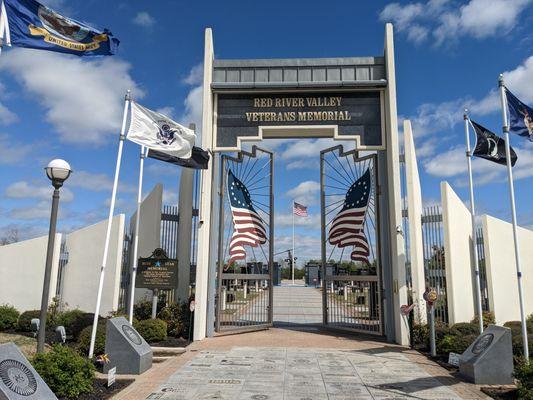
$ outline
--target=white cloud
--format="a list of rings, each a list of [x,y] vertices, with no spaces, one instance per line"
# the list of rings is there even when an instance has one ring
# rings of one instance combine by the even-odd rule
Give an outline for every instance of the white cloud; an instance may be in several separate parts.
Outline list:
[[[493,89],[480,99],[462,98],[440,103],[425,103],[418,107],[416,115],[410,117],[412,124],[417,146],[417,156],[421,158],[430,157],[443,145],[443,141],[450,140],[449,132],[459,123],[463,123],[463,111],[467,107],[473,120],[479,117],[500,111],[500,100],[498,91]],[[533,82],[533,56],[531,56],[515,69],[503,73],[506,86],[522,100],[527,103],[533,102],[533,86],[529,83]],[[436,163],[429,163],[430,167]],[[494,85],[498,84],[495,79]]]
[[[178,202],[179,197],[178,192],[174,191],[166,190],[166,188],[163,192],[163,198],[162,200],[164,205],[176,205]]]
[[[170,106],[167,106],[163,107],[156,109],[156,112],[160,113],[172,119],[173,117],[174,119],[174,114],[175,110],[174,107]]]
[[[1,103],[0,104],[0,123],[4,125],[8,125],[17,121],[18,121],[18,116],[7,108],[6,106]]]
[[[5,226],[0,227],[0,237],[3,237],[10,233],[16,232],[17,237],[19,241],[25,240],[41,236],[43,236],[48,233],[48,229],[45,225],[40,226],[33,223],[25,224],[13,224],[3,225]]]
[[[201,143],[202,115],[202,111],[203,107],[202,105],[203,87],[200,85],[191,89],[188,94],[184,102],[185,110],[181,120],[187,126],[191,123],[196,124],[197,140],[197,144]]]
[[[195,65],[190,71],[186,78],[183,79],[183,82],[188,85],[195,86],[202,84],[203,80],[203,63],[202,63]]]
[[[406,4],[394,3],[387,4],[380,13],[380,20],[386,22],[393,22],[400,33],[404,33],[407,39],[417,44],[431,39],[437,46],[446,43],[455,42],[462,36],[468,36],[480,39],[497,35],[502,36],[517,26],[520,15],[532,2],[532,0],[469,0],[461,5],[447,0],[430,0],[426,2],[420,1]]]
[[[298,259],[296,262],[297,265],[304,265],[307,260],[312,259],[320,259],[321,255],[320,236],[310,236],[299,234],[297,237],[297,241],[295,247],[295,255]],[[275,247],[274,254],[288,249],[292,249],[292,236],[286,235],[288,236],[276,236],[275,241]],[[288,253],[284,253],[276,255],[276,260],[285,258]]]
[[[320,226],[320,214],[310,214],[306,217],[294,216],[294,225],[297,227],[301,227],[316,228]],[[293,213],[286,213],[284,214],[275,214],[275,228],[283,228],[292,227]]]
[[[35,185],[31,184],[26,181],[19,181],[11,184],[5,189],[4,196],[10,199],[30,199],[34,198],[36,199],[51,200],[53,189],[51,185]],[[61,201],[68,202],[73,200],[74,196],[72,192],[67,188],[63,187],[61,190]]]
[[[122,120],[124,93],[131,88],[134,98],[141,98],[144,94],[130,75],[130,64],[115,57],[107,57],[88,60],[62,54],[24,49],[13,49],[8,56],[0,58],[0,69],[9,71],[33,97],[45,108],[47,121],[52,124],[59,134],[61,139],[67,142],[101,144],[112,135],[117,137]]]
[[[153,26],[156,22],[155,18],[151,16],[148,12],[144,11],[142,11],[137,13],[137,14],[132,21],[133,21],[133,23],[137,25],[145,28],[149,28]]]
[[[26,159],[31,152],[33,147],[32,145],[12,142],[7,134],[0,134],[0,164],[8,165],[17,163]]]
[[[74,171],[68,181],[68,185],[72,187],[76,187],[97,192],[104,191],[111,191],[113,186],[113,179],[106,174],[102,173],[93,173],[86,171]],[[137,190],[136,186],[122,182],[119,182],[118,192],[135,193]]]
[[[50,218],[51,208],[51,202],[43,200],[34,205],[15,208],[9,211],[9,217],[13,219],[24,220],[45,220]],[[64,217],[64,209],[60,207],[59,210],[59,217]]]
[[[313,181],[305,181],[298,184],[295,188],[288,190],[286,196],[293,199],[297,202],[307,206],[310,205],[317,204],[320,200],[319,196],[320,186],[319,182]]]

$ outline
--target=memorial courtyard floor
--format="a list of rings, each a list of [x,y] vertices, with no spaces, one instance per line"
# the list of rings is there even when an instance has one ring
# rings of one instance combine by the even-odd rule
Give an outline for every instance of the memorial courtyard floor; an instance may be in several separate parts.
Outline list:
[[[299,330],[283,328],[273,328],[263,331],[210,338],[191,344],[183,355],[153,366],[151,370],[136,378],[135,382],[113,398],[130,400],[159,399],[163,400],[244,399],[262,400],[367,399],[486,399],[477,386],[459,382],[446,370],[415,351],[367,338],[350,337],[319,330]]]

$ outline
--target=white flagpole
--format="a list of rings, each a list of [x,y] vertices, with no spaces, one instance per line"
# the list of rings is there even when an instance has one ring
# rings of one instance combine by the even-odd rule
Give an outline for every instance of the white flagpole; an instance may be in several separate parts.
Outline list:
[[[138,242],[141,210],[142,194],[143,178],[144,160],[146,156],[145,151],[145,147],[141,145],[140,157],[137,202],[136,222],[135,227],[135,232],[133,252],[132,269],[130,284],[130,293],[129,310],[128,315],[130,324],[134,323],[133,322],[133,313],[134,303],[135,285],[138,262]]]
[[[476,227],[475,222],[475,208],[473,184],[472,169],[472,161],[471,163],[472,156],[470,144],[469,129],[469,125],[468,110],[465,109],[464,116],[466,147],[466,155],[468,168],[470,199],[470,206],[472,230],[473,249],[474,261],[474,267],[476,291],[476,300],[479,328],[480,334],[483,333],[484,326],[483,325],[483,320],[481,296],[480,279],[477,243]]]
[[[291,262],[292,269],[291,274],[292,272],[292,283],[294,286],[295,282],[294,273],[295,266],[294,261],[295,237],[295,233],[294,216],[294,205],[295,207],[294,200],[293,199],[292,219],[292,264]]]
[[[518,238],[514,189],[511,161],[509,129],[509,125],[507,117],[507,103],[503,75],[500,73],[499,80],[499,85],[501,101],[503,126],[503,131],[505,135],[505,140],[506,156],[511,206],[513,233],[514,245],[516,267],[520,307],[523,348],[524,357],[528,363],[529,361],[529,354],[527,332],[526,319],[524,305],[522,282],[522,275],[520,261],[519,245]]]
[[[130,103],[130,91],[128,90],[126,94],[125,99],[123,118],[119,142],[114,180],[111,199],[104,247],[104,251],[102,260],[97,298],[92,329],[90,346],[89,351],[89,358],[92,358],[94,354],[94,349],[101,301],[105,272],[105,268],[107,260],[111,230],[117,190],[122,154],[123,146],[125,138],[125,132],[128,108]]]

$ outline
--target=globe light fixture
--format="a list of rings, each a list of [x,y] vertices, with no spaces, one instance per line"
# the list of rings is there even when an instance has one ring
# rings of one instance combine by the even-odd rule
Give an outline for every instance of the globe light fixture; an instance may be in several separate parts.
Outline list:
[[[72,171],[71,170],[69,163],[64,160],[60,159],[51,160],[45,169],[47,177],[51,180],[53,185],[55,189],[59,189],[63,184],[69,177]]]
[[[50,161],[45,170],[47,177],[51,180],[54,190],[52,198],[52,202],[48,241],[42,296],[39,322],[38,326],[37,345],[37,353],[42,353],[44,349],[46,329],[46,322],[50,290],[50,286],[52,267],[52,261],[54,250],[54,245],[57,221],[60,189],[69,177],[72,171],[69,163],[61,159],[55,159]]]

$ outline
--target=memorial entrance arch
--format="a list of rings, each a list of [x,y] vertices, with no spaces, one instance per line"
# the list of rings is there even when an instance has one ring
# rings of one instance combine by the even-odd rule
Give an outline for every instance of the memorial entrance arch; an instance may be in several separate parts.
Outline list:
[[[252,162],[273,155],[255,148],[251,153],[243,152],[242,144],[247,141],[257,142],[267,138],[328,138],[353,142],[354,153],[347,155],[356,163],[350,166],[359,168],[359,173],[350,177],[354,182],[365,174],[363,163],[371,175],[373,211],[376,215],[368,225],[374,224],[373,239],[369,239],[373,251],[372,266],[379,270],[375,278],[360,278],[357,284],[350,282],[352,293],[369,293],[365,308],[366,322],[362,325],[363,312],[347,314],[342,322],[332,319],[332,298],[325,297],[324,322],[328,326],[353,329],[385,335],[389,341],[407,344],[407,327],[401,316],[400,306],[407,303],[403,235],[401,231],[401,215],[398,135],[392,25],[388,24],[385,31],[385,50],[382,56],[337,58],[232,60],[215,59],[211,29],[206,30],[204,65],[202,137],[202,147],[210,150],[213,156],[208,170],[203,170],[200,197],[195,296],[194,340],[200,340],[219,331],[236,329],[234,320],[222,317],[222,291],[231,284],[226,273],[232,257],[224,248],[232,244],[224,239],[227,223],[224,218],[231,211],[227,185],[237,185],[241,189],[248,175],[243,168],[245,159]],[[265,253],[267,264],[272,262],[272,246],[273,212],[271,196],[270,203],[264,202],[262,218],[265,228],[255,248]],[[245,313],[238,324],[252,328],[268,326],[272,321],[271,311],[272,294],[270,289],[259,297],[263,303],[255,317]],[[263,282],[271,280],[272,268],[254,272],[253,282],[244,278],[234,284],[245,285],[248,291]],[[345,286],[347,277],[328,275],[335,292]],[[241,191],[233,200],[245,202],[246,193]],[[326,268],[327,257],[323,251],[323,275],[328,279]],[[371,156],[360,158],[361,152],[367,152]],[[337,156],[345,157],[342,150]]]

